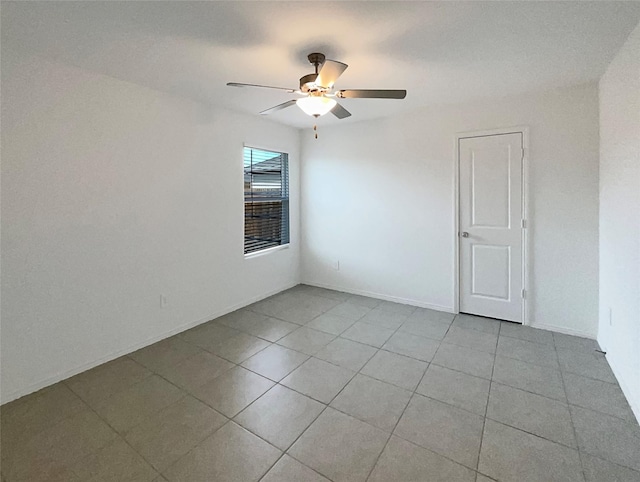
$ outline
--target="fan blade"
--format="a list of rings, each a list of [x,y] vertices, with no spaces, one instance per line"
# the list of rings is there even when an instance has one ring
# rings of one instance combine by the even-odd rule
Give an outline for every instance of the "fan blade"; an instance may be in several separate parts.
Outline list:
[[[268,86],[256,84],[236,83],[234,82],[230,82],[226,84],[227,86],[240,87],[253,87],[264,88],[282,90],[291,93],[293,93],[297,91],[294,89],[280,87]]]
[[[392,99],[404,99],[406,96],[406,90],[380,90],[358,89],[353,90],[341,90],[336,93],[337,97],[342,98],[369,98]]]
[[[337,61],[331,60],[325,60],[315,81],[315,85],[326,88],[331,88],[335,82],[339,77],[346,69],[348,65]]]
[[[296,104],[296,100],[290,100],[288,101],[268,109],[261,112],[259,113],[262,115],[267,115],[272,113],[286,108]]]
[[[351,113],[344,108],[343,106],[338,103],[336,103],[336,104],[330,112],[338,118],[341,119],[351,116]]]

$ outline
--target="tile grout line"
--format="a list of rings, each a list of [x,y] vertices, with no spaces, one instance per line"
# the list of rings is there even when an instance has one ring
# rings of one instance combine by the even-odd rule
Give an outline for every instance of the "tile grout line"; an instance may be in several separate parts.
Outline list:
[[[284,451],[282,456],[278,460],[286,454],[291,457],[295,460],[304,465],[307,466],[292,455],[288,453],[291,448],[307,431],[311,426],[328,408],[332,408],[332,409],[337,411],[368,425],[378,430],[382,430],[381,429],[350,415],[335,408],[330,406],[333,401],[338,397],[351,382],[361,371],[364,367],[381,349],[381,347],[373,347],[377,349],[366,362],[362,366],[359,370],[355,371],[353,375],[338,392],[325,406],[325,407],[319,415],[305,428],[288,448]],[[346,368],[321,359],[317,358],[313,355],[310,355],[310,358],[314,358],[317,360],[324,361],[340,368]],[[385,445],[374,463],[369,474],[371,473],[384,449],[386,446],[386,442]],[[302,395],[310,398],[316,400],[308,395],[304,394],[284,385],[280,385],[286,388],[293,390]],[[397,332],[402,325],[399,325],[396,329],[387,339],[387,341]],[[313,469],[311,469],[318,473],[324,477],[328,478],[327,476],[316,471]],[[343,338],[339,335],[334,338],[334,340],[338,338]],[[387,440],[387,443],[390,438],[392,433],[392,431]],[[356,323],[357,319],[352,325]],[[268,470],[263,476],[267,474]],[[295,369],[290,372],[291,374]],[[350,342],[355,340],[349,340]],[[372,346],[371,344],[366,346]],[[307,359],[303,364],[307,362]],[[348,340],[347,338],[342,339]],[[323,402],[318,401],[322,404]],[[331,343],[330,341],[327,345]],[[367,315],[363,315],[363,317],[365,316]],[[317,351],[321,351],[321,349]],[[283,379],[287,377],[285,376]],[[273,464],[277,463],[277,461]],[[271,470],[272,466],[269,470]],[[367,344],[362,344],[365,345]],[[365,376],[367,375],[362,375]],[[408,406],[408,401],[407,404]],[[406,410],[406,405],[405,408]],[[404,409],[403,412],[404,414]]]
[[[489,381],[489,391],[487,396],[487,400],[485,406],[485,411],[483,419],[483,424],[481,433],[480,444],[478,452],[478,456],[476,464],[476,482],[478,477],[479,472],[482,449],[484,438],[486,422],[487,418],[488,408],[490,401],[492,389],[493,379],[495,367],[495,363],[497,355],[497,350],[500,337],[500,333],[502,329],[502,322],[498,326],[498,332],[496,340],[495,351],[493,355],[493,361],[492,368],[491,377]]]
[[[114,428],[109,422],[93,409],[93,407],[89,407],[94,413],[99,418],[116,433],[117,437],[119,437],[123,441],[155,471],[159,475],[163,474],[145,457],[136,449],[132,446],[126,438],[125,434],[121,433]],[[154,415],[186,398],[188,394],[183,390],[179,387],[177,387],[184,395],[174,402],[151,414],[147,417],[145,416],[143,421],[127,429],[126,433],[140,425],[147,419]],[[106,447],[108,444],[99,449],[96,453]],[[160,375],[154,372],[154,374],[160,376]]]
[[[45,431],[53,428],[65,421],[85,411],[90,412],[97,416],[97,418],[108,426],[116,436],[103,445],[85,456],[81,457],[69,464],[61,464],[77,477],[77,475],[72,467],[91,456],[98,453],[108,446],[117,441],[117,439],[121,439],[126,443],[123,436],[117,431],[101,416],[83,399],[69,386],[67,384],[65,379],[58,383],[61,383],[85,406],[77,412],[63,418],[50,426],[38,431],[29,437],[30,440]],[[138,452],[131,447],[137,455]],[[147,463],[146,459],[142,459]],[[40,398],[42,394],[37,397]]]
[[[394,433],[399,423],[412,400],[417,396],[428,398],[455,408],[459,408],[439,400],[424,396],[416,391],[422,382],[432,362],[426,362],[427,366],[419,381],[411,392],[411,396],[404,409],[397,421],[387,440],[383,449],[378,456],[366,480],[368,480],[373,472],[382,454],[386,448],[392,436],[394,435],[402,440],[445,459],[456,465],[466,468],[476,474],[476,478],[478,473],[476,469],[471,468],[443,454],[436,452],[430,448],[425,447]],[[449,325],[448,332],[452,325],[455,318],[455,317]],[[469,412],[467,410],[461,409],[463,410]]]
[[[279,381],[275,382],[274,387],[278,385],[287,389],[291,390],[300,395],[308,398],[324,405],[324,407],[320,413],[308,424],[294,440],[286,449],[282,450],[277,447],[275,449],[281,450],[281,454],[261,477],[259,480],[262,480],[277,463],[286,455],[292,458],[306,467],[324,477],[327,477],[314,469],[308,466],[287,452],[293,447],[293,446],[307,431],[316,420],[329,408],[331,403],[339,396],[346,387],[360,372],[360,371],[368,361],[379,351],[379,347],[358,371],[354,371],[353,375],[345,384],[335,396],[327,403],[323,402],[292,388],[280,383],[285,378],[296,370],[310,359],[313,358],[324,362],[329,363],[337,367],[345,369],[345,367],[340,366],[327,361],[315,357],[314,355],[323,349],[330,343],[341,336],[337,335],[334,335],[334,339],[332,340],[321,348],[313,355],[309,355],[298,351],[288,347],[283,347],[305,355],[309,357],[309,358],[292,370]],[[234,419],[248,408],[274,388],[272,387],[257,398],[235,415],[230,420],[237,424],[249,432],[275,447],[275,446],[259,435],[253,432],[247,428],[241,425],[237,422]],[[340,411],[332,407],[331,407],[332,409]],[[351,415],[345,414],[346,415],[351,417]],[[320,331],[319,329],[314,331]],[[309,322],[314,321],[310,320]],[[264,376],[259,374],[257,375]]]
[[[566,385],[564,379],[564,375],[562,370],[559,364],[559,371],[563,389],[567,403],[567,409],[569,413],[569,417],[575,442],[576,442],[576,449],[575,449],[578,454],[578,459],[580,463],[580,472],[582,476],[583,481],[586,481],[586,476],[579,443],[572,412],[570,408],[569,399],[567,394]],[[554,351],[559,363],[559,358],[557,349],[554,337]]]
[[[396,428],[403,416],[411,401],[415,395],[415,390],[419,385],[428,369],[430,361],[425,368],[425,370],[420,380],[412,392],[404,407],[393,428],[390,432],[381,450],[377,456],[368,473],[366,479],[365,477],[365,482],[369,480],[379,461],[394,433]],[[391,339],[400,329],[404,322],[394,331],[394,332],[387,340]],[[382,348],[380,346],[379,352]]]

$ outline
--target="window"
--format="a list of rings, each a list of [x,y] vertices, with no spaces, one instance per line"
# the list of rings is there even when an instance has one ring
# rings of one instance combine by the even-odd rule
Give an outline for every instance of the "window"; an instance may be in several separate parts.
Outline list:
[[[288,155],[284,153],[272,152],[253,148],[244,147],[244,170],[245,222],[244,253],[246,254],[289,243],[289,190],[288,167]]]

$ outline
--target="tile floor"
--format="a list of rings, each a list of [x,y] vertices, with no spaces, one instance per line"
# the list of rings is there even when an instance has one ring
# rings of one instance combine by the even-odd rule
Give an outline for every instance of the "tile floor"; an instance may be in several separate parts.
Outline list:
[[[1,407],[2,481],[259,481],[270,482],[371,481],[640,481],[640,429],[607,363],[592,341],[466,315],[456,316],[302,285],[113,361]]]

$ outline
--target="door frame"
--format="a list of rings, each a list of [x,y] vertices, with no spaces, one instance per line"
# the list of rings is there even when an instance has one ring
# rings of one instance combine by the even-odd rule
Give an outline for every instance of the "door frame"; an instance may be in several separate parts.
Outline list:
[[[522,284],[525,295],[523,299],[522,310],[522,326],[530,325],[529,311],[531,294],[530,287],[530,267],[529,252],[531,229],[529,175],[529,126],[515,126],[508,128],[500,128],[484,130],[460,132],[455,135],[454,190],[454,223],[452,236],[454,243],[454,313],[460,313],[460,251],[459,238],[460,206],[460,140],[465,138],[482,137],[518,133],[522,135],[523,154],[522,163],[522,217],[524,224],[522,231]]]

